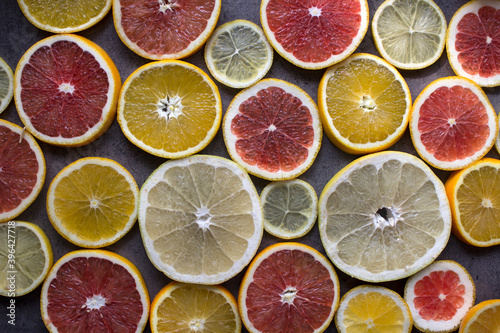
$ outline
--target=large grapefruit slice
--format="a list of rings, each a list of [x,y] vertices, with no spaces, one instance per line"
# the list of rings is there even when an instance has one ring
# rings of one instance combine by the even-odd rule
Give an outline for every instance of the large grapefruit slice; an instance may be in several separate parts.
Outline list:
[[[366,0],[325,0],[321,1],[311,0],[262,0],[260,12],[261,23],[264,31],[274,49],[282,56],[293,64],[306,69],[318,69],[325,68],[346,58],[355,50],[365,36],[369,24],[368,5]]]

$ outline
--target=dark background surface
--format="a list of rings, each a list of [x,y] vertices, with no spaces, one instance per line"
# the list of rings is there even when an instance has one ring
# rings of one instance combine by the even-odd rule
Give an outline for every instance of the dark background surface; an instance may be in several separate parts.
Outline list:
[[[67,241],[55,231],[48,219],[45,206],[48,186],[57,173],[67,165],[82,157],[97,156],[111,158],[121,164],[131,172],[140,187],[149,175],[166,160],[142,151],[127,140],[115,119],[109,130],[93,143],[77,148],[62,148],[39,142],[46,158],[47,170],[44,187],[36,200],[16,219],[36,223],[44,230],[51,242],[55,261],[65,254],[79,248]],[[500,298],[500,246],[488,248],[476,248],[462,243],[452,234],[448,243],[438,259],[448,259],[457,261],[467,269],[476,284],[476,303],[489,299]],[[14,71],[19,60],[26,50],[36,42],[53,34],[38,29],[25,18],[15,0],[0,0],[0,55]],[[111,11],[103,20],[93,27],[78,33],[100,45],[114,61],[120,73],[122,82],[136,69],[150,61],[135,54],[121,42],[115,30]],[[171,280],[151,264],[145,252],[137,223],[131,231],[116,243],[105,248],[126,257],[136,265],[145,279],[151,300]],[[47,332],[41,318],[39,302],[41,286],[29,294],[16,299],[16,327],[8,325],[7,308],[10,299],[0,296],[0,332]],[[312,167],[299,178],[312,184],[319,196],[323,188],[333,175],[358,156],[346,154],[334,146],[325,135],[318,155]],[[273,66],[265,78],[279,78],[300,86],[316,101],[318,84],[325,70],[306,70],[296,67],[275,53]],[[410,88],[413,101],[425,86],[439,77],[455,75],[448,62],[445,51],[438,61],[429,67],[418,71],[401,71]],[[260,0],[223,0],[218,25],[237,19],[247,19],[260,25],[259,12]],[[379,56],[373,41],[371,31],[371,19],[382,0],[369,0],[370,28],[356,52],[366,52]],[[229,158],[224,144],[221,129],[214,140],[200,153],[217,155]],[[454,12],[467,1],[436,0],[445,15],[448,24]],[[297,240],[313,247],[325,254],[319,235],[317,225],[307,235]],[[408,130],[404,136],[390,149],[416,154]],[[337,270],[340,282],[341,297],[350,288],[365,283],[352,278]],[[224,112],[232,99],[239,90],[226,87],[214,80],[218,85],[222,99]],[[0,117],[22,126],[13,101]],[[498,114],[500,101],[500,87],[484,89]],[[184,60],[196,65],[208,73],[201,50]],[[244,271],[224,284],[236,297]],[[403,294],[405,279],[381,284]],[[265,232],[259,250],[280,240]],[[268,182],[251,176],[259,193]],[[445,181],[450,173],[433,169],[440,179]],[[494,147],[487,156],[500,158]],[[333,321],[327,332],[336,332]],[[149,322],[145,332],[149,332]]]

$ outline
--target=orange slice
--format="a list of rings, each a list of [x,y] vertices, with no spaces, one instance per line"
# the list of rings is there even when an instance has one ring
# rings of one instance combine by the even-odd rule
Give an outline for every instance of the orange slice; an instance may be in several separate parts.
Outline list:
[[[463,320],[458,333],[497,333],[500,327],[500,299],[493,299],[484,301],[476,305],[468,312]]]

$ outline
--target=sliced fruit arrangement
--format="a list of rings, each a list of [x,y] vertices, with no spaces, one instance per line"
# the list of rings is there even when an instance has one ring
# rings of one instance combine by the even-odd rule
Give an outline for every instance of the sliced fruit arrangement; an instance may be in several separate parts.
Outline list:
[[[104,18],[111,8],[112,0],[82,0],[69,2],[65,0],[37,1],[39,0],[18,0],[18,3],[25,17],[34,25],[38,28],[47,31],[57,33],[68,33],[81,31],[94,25]]]
[[[382,286],[362,285],[349,290],[342,298],[338,310],[335,316],[335,323],[339,333],[375,332],[380,333],[409,333],[412,329],[413,320],[408,306],[405,301],[399,294],[392,290]]]
[[[387,0],[379,6],[373,17],[372,24],[372,32],[376,48],[382,56],[386,60],[397,68],[411,70],[421,69],[430,66],[439,59],[445,47],[445,39],[447,26],[445,17],[443,13],[433,0]]]
[[[495,111],[484,91],[475,82],[463,77],[444,77],[436,80],[427,85],[415,100],[411,112],[409,126],[413,145],[420,156],[433,167],[444,170],[458,170],[466,167],[485,156],[494,145],[498,132],[498,123]]]
[[[19,61],[14,78],[14,97],[18,113],[27,130],[41,141],[60,146],[80,146],[91,142],[101,135],[108,129],[115,117],[117,100],[121,85],[120,77],[117,69],[113,62],[106,52],[96,44],[86,38],[70,34],[60,34],[43,39],[29,48]]]
[[[222,116],[221,98],[217,87],[207,74],[197,67],[186,62],[174,60],[165,60],[149,63],[140,67],[127,78],[120,93],[117,119],[124,134],[134,145],[154,155],[166,158],[178,158],[188,156],[200,151],[208,145],[216,135],[219,128]]]
[[[53,257],[52,248],[49,240],[42,229],[33,223],[28,222],[11,220],[9,222],[0,224],[0,295],[8,297],[21,296],[30,293],[41,284],[46,277],[53,263]]]
[[[318,222],[321,239],[327,254],[336,266],[347,274],[364,281],[377,282],[395,280],[410,276],[430,264],[441,252],[447,244],[451,230],[451,213],[444,186],[440,180],[425,163],[416,157],[407,153],[386,151],[365,156],[354,161],[342,169],[328,182],[320,196]]]
[[[500,160],[486,157],[466,168],[452,173],[446,181],[445,186],[452,210],[453,226],[452,231],[462,241],[473,246],[486,247],[500,244]]]
[[[14,90],[14,75],[9,65],[0,57],[0,114],[6,109],[12,99]]]
[[[248,174],[234,162],[220,157],[204,155],[196,155],[181,159],[167,161],[155,170],[144,183],[140,191],[139,215],[138,220],[143,241],[147,254],[153,265],[172,279],[177,281],[200,284],[218,284],[226,281],[238,274],[250,261],[259,247],[263,232],[262,221],[262,210],[258,194]]]
[[[475,296],[475,286],[473,281],[466,269],[455,261],[447,260],[440,260],[434,262],[424,269],[409,278],[406,283],[405,288],[404,297],[410,309],[413,319],[415,327],[422,332],[433,332],[438,333],[451,332],[458,329],[465,315],[474,304]]]
[[[39,145],[33,137],[16,124],[0,119],[0,194],[0,222],[4,222],[13,219],[22,213],[36,198],[40,192],[45,181],[46,167],[44,155]]]
[[[271,182],[261,191],[261,201],[263,209],[264,225],[264,229],[272,235],[284,239],[291,239],[303,236],[311,230],[317,218],[317,204],[318,200],[314,188],[308,183],[299,179],[294,179],[283,181]]]
[[[115,28],[122,42],[135,53],[143,57],[154,60],[169,59],[178,59],[186,57],[194,53],[201,48],[215,28],[220,14],[221,0],[190,1],[184,0],[150,0],[146,1],[124,0],[113,0],[113,16]]]
[[[322,127],[317,107],[315,103],[307,93],[297,86],[279,79],[264,79],[237,94],[229,105],[223,120],[223,134],[225,143],[231,158],[243,167],[250,173],[261,178],[271,180],[283,180],[295,178],[303,173],[312,165],[320,148],[322,137]]]
[[[318,91],[318,104],[324,129],[330,140],[339,148],[346,152],[353,154],[364,154],[379,151],[387,148],[394,144],[404,133],[408,124],[411,105],[411,96],[410,91],[404,79],[394,67],[381,58],[365,53],[359,53],[351,56],[342,62],[331,67],[326,71],[321,80]]]
[[[273,50],[261,28],[252,22],[240,19],[228,22],[217,28],[206,43],[204,55],[206,64],[209,70],[216,80],[230,87],[237,88],[245,88],[257,82],[264,77],[271,67],[273,60]]]
[[[160,291],[155,297],[151,306],[150,320],[151,330],[154,333],[180,332],[219,333],[237,333],[241,332],[241,321],[236,302],[233,296],[225,287],[218,285],[213,286],[186,284],[175,282],[171,282]]]
[[[306,69],[320,69],[325,68],[344,59],[354,52],[365,36],[369,23],[368,4],[366,0],[347,0],[343,1],[329,0],[322,1],[308,0],[290,0],[286,1],[274,0],[262,0],[260,10],[261,23],[264,31],[274,49],[284,58],[293,64]]]
[[[125,258],[110,251],[98,250],[78,250],[66,254],[57,261],[50,271],[42,287],[40,304],[42,318],[47,329],[52,333],[60,332],[143,332],[148,319],[150,305],[148,291],[142,276],[134,264]]]
[[[289,242],[274,244],[264,249],[253,259],[246,272],[241,283],[238,298],[238,303],[243,323],[249,332],[279,332],[283,333],[324,332],[332,320],[339,303],[339,283],[337,275],[333,267],[326,257],[309,246],[298,243]]]
[[[468,312],[463,320],[458,333],[474,333],[497,332],[500,327],[500,299],[493,299],[484,301],[476,305]]]
[[[96,157],[89,157],[77,160],[66,167],[55,176],[50,185],[47,195],[47,212],[50,220],[55,229],[65,238],[72,243],[82,247],[93,248],[102,247],[114,243],[125,235],[132,227],[136,220],[137,216],[139,189],[133,177],[123,166],[111,159]]]
[[[500,24],[500,2],[495,0],[475,0],[468,2],[457,10],[450,21],[446,38],[446,44],[448,59],[453,70],[457,75],[466,77],[474,81],[484,87],[492,87],[500,85],[500,65],[498,60],[500,57],[500,34],[498,33]]]

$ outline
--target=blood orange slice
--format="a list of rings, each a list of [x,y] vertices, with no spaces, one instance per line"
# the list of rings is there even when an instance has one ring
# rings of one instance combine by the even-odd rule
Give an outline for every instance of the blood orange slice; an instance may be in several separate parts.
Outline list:
[[[245,168],[249,173],[268,180],[281,180],[294,178],[306,171],[312,164],[320,148],[322,136],[322,129],[318,110],[316,105],[306,92],[294,85],[278,79],[265,79],[237,94],[229,106],[223,121],[223,133],[226,146],[232,159]]]
[[[429,164],[439,169],[446,170],[455,170],[465,168],[481,158],[491,149],[495,142],[498,128],[496,113],[482,89],[475,82],[463,77],[448,77],[435,80],[425,87],[415,101],[410,116],[410,131],[413,143],[419,155]]]
[[[221,8],[221,0],[146,0],[142,1],[130,0],[113,0],[113,12],[114,24],[118,35],[125,45],[140,56],[150,59],[158,60],[163,59],[179,59],[189,56],[201,48],[216,26]]]
[[[450,22],[447,33],[446,40],[447,55],[451,66],[457,75],[466,77],[472,79],[481,86],[490,87],[500,85],[500,2],[495,0],[475,0],[467,3],[457,10]]]
[[[368,5],[366,0],[346,0],[342,1],[332,0],[317,1],[313,0],[262,0],[260,14],[262,27],[271,44],[278,53],[293,64],[306,69],[318,69],[325,68],[346,58],[355,50],[365,36],[369,24]]]
[[[0,119],[0,222],[4,222],[12,219],[19,215],[33,202],[40,192],[45,180],[46,165],[42,151],[34,138],[28,133],[24,132],[22,128],[15,124]]]
[[[413,318],[415,327],[424,332],[451,332],[458,329],[462,320],[470,308],[473,306],[475,298],[475,286],[471,277],[464,267],[454,261],[448,260],[440,260],[433,263],[423,270],[409,278],[405,286],[405,290],[404,297],[408,304]]]
[[[271,245],[258,254],[249,266],[240,286],[238,301],[241,317],[244,324],[250,332],[279,332],[283,333],[322,332],[328,327],[338,306],[339,300],[339,281],[332,265],[325,257],[314,249],[304,244],[290,242]]]
[[[16,105],[20,118],[26,127],[34,136],[43,141],[51,144],[63,146],[80,146],[91,142],[104,133],[110,126],[115,116],[117,99],[121,84],[119,73],[113,62],[105,52],[99,46],[87,39],[76,35],[62,34],[49,37],[38,42],[27,51],[20,60],[15,73],[14,96]]]
[[[79,250],[68,253],[58,260],[51,270],[42,287],[41,296],[41,312],[44,323],[50,332],[142,332],[147,322],[149,311],[149,295],[144,281],[139,271],[130,261],[112,252],[100,250]]]

